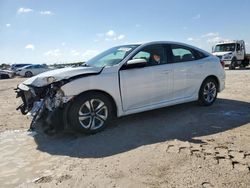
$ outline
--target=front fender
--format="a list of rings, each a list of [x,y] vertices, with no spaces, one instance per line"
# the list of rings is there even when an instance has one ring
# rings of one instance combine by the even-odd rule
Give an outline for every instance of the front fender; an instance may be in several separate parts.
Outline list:
[[[61,89],[66,97],[77,96],[84,92],[96,90],[102,91],[108,94],[113,98],[115,103],[116,103],[117,109],[117,116],[118,116],[122,115],[121,102],[120,92],[119,88],[119,84],[118,73],[116,72],[111,72],[107,73],[103,73],[96,75],[92,75],[85,77],[76,79],[69,82],[61,87]]]

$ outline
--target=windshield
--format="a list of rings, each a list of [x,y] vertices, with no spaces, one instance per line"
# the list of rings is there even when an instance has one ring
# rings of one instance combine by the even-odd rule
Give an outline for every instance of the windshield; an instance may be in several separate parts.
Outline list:
[[[235,51],[235,45],[237,44],[233,43],[228,43],[230,44],[224,44],[216,45],[214,51],[215,52],[224,52],[231,51]]]
[[[105,51],[98,55],[86,62],[83,66],[101,67],[109,66],[113,66],[118,64],[131,52],[137,47],[140,45],[123,45],[125,46],[120,46],[112,48],[106,51]]]

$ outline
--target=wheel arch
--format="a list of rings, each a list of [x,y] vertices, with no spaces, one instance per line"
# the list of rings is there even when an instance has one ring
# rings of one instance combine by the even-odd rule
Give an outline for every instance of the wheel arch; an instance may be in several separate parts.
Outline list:
[[[237,61],[237,57],[235,55],[232,59],[232,61]]]
[[[112,96],[113,95],[111,95],[107,92],[102,90],[94,89],[92,90],[88,90],[81,93],[76,96],[77,97],[91,93],[100,93],[104,95],[109,98],[109,99],[111,102],[112,106],[114,110],[114,114],[116,118],[118,115],[117,116],[117,111],[118,107],[117,109],[117,104]]]
[[[218,86],[217,90],[221,89],[220,88],[220,82],[217,76],[213,75],[210,75],[206,77],[202,82],[200,87],[201,89],[201,87],[205,80],[206,82],[207,79],[211,79],[210,78],[215,80],[217,83],[217,88]]]

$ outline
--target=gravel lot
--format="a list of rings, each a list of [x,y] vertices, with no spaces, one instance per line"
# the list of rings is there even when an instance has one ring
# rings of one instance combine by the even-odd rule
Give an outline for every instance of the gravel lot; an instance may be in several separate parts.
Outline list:
[[[112,126],[100,133],[89,136],[77,134],[59,134],[52,136],[48,136],[40,132],[34,133],[26,133],[30,121],[15,110],[20,101],[15,98],[14,87],[24,79],[18,78],[6,80],[0,80],[0,161],[0,183],[1,187],[98,187],[196,187],[200,188],[217,187],[223,188],[236,187],[249,187],[250,181],[250,70],[237,70],[231,71],[227,70],[226,89],[218,95],[218,99],[212,107],[201,107],[194,103],[189,103],[138,114],[125,117],[119,119],[116,126]]]

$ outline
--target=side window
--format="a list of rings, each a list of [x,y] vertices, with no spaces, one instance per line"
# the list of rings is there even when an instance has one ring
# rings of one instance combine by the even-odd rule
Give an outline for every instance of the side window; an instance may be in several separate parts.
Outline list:
[[[197,50],[193,50],[193,51],[195,55],[195,59],[201,59],[207,57],[208,57],[208,55],[203,53],[204,52],[201,52]]]
[[[34,65],[33,68],[38,69],[38,68],[42,68],[42,66],[40,65]]]
[[[192,61],[196,59],[195,56],[194,52],[192,52],[192,50],[187,48],[183,46],[182,48],[182,46],[172,45],[171,49],[172,53],[172,62],[181,62]]]
[[[163,46],[161,45],[151,45],[144,48],[135,55],[132,59],[145,59],[147,62],[147,66],[153,66],[155,65],[166,64],[167,62]]]
[[[135,55],[132,59],[143,59],[147,60],[148,63],[150,57],[150,53],[149,52],[141,51]]]
[[[237,43],[237,48],[236,46],[237,51],[240,51],[241,50],[240,46],[241,45]]]

